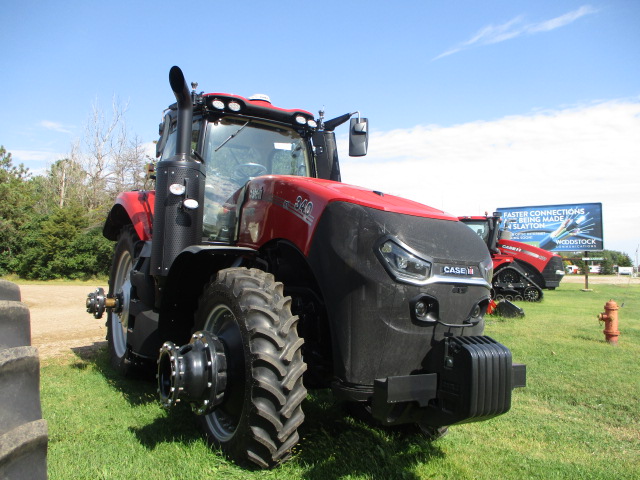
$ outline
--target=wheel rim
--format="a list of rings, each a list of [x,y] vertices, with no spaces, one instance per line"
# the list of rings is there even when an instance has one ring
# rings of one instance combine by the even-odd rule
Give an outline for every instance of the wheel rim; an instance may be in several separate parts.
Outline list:
[[[533,302],[538,300],[540,295],[539,294],[538,290],[532,287],[528,287],[524,292],[524,298],[528,301]]]
[[[111,325],[113,346],[117,356],[122,357],[125,355],[127,347],[126,343],[129,315],[129,306],[131,286],[130,278],[130,274],[132,267],[132,260],[131,255],[128,251],[124,251],[120,257],[117,265],[113,288],[113,294],[121,299],[122,307],[119,313],[111,312]]]
[[[227,355],[227,383],[223,402],[210,414],[206,415],[204,419],[211,433],[221,442],[226,442],[234,435],[240,421],[243,409],[245,381],[244,372],[245,368],[242,343],[242,336],[235,315],[227,305],[219,304],[213,308],[204,325],[204,329],[216,335],[224,345]]]
[[[504,271],[500,276],[501,281],[505,283],[517,283],[518,281],[518,276],[515,272],[509,271]]]

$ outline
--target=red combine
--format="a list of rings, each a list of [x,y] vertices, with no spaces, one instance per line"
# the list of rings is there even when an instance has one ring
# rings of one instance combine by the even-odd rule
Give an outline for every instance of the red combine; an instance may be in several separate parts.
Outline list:
[[[125,375],[150,363],[156,364],[160,401],[167,409],[179,402],[190,404],[206,437],[234,460],[268,468],[286,459],[299,440],[298,429],[304,421],[303,403],[310,388],[330,388],[337,399],[383,426],[410,424],[433,439],[451,425],[493,418],[510,410],[512,389],[526,385],[526,366],[513,363],[509,349],[484,334],[484,317],[490,302],[492,261],[484,243],[455,217],[409,200],[341,183],[334,128],[349,121],[350,155],[366,155],[369,122],[351,112],[332,120],[316,119],[307,111],[276,108],[265,97],[249,98],[226,94],[190,92],[180,68],[173,67],[168,78],[177,101],[166,110],[157,146],[156,191],[125,192],[119,196],[104,225],[104,235],[116,243],[107,296],[100,288],[87,297],[87,311],[99,318],[106,310],[108,350],[113,368]]]
[[[482,238],[489,249],[493,262],[494,274],[492,284],[492,297],[497,300],[513,300],[540,301],[543,296],[543,289],[554,289],[558,287],[565,273],[561,257],[555,253],[524,243],[511,240],[511,232],[501,227],[502,220],[500,213],[496,212],[491,216],[464,216],[458,218]]]

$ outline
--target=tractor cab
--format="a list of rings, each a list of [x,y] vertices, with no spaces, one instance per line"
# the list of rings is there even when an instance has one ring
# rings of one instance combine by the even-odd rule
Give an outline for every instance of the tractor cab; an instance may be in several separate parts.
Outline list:
[[[498,243],[501,239],[510,239],[510,232],[507,230],[501,229],[502,218],[501,217],[501,213],[496,212],[491,216],[467,216],[459,217],[459,220],[464,223],[481,237],[489,249],[492,254],[498,254],[499,252],[497,247]]]
[[[201,164],[205,179],[203,205],[202,242],[233,243],[237,208],[247,182],[263,175],[286,175],[327,179],[340,181],[336,142],[333,129],[350,119],[357,111],[325,122],[321,110],[318,124],[310,112],[302,110],[287,110],[272,106],[268,95],[255,95],[248,98],[222,93],[198,94],[192,90],[191,97],[193,106],[192,125],[190,135],[190,152]],[[178,143],[178,110],[175,104],[169,107],[159,128],[160,137],[156,153],[160,161],[168,161],[176,155]],[[366,155],[368,136],[367,120],[358,117],[352,119],[350,131],[350,156]],[[183,187],[178,185],[175,190],[182,193]]]

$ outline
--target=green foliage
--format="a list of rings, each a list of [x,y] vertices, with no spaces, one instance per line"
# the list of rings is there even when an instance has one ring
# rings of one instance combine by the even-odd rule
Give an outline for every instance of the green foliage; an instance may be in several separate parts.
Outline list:
[[[610,258],[606,257],[602,257],[605,259],[601,261],[600,262],[600,274],[603,275],[609,275],[614,274],[613,265],[613,263]]]
[[[29,222],[33,210],[33,206],[36,201],[33,194],[32,186],[29,180],[30,176],[29,170],[22,165],[14,166],[11,155],[0,145],[0,274],[5,274],[12,271],[11,267],[16,257],[21,251],[20,237],[18,232],[22,226]]]
[[[53,165],[46,175],[33,178],[23,165],[14,166],[10,154],[0,145],[0,275],[17,274],[22,278],[36,280],[61,279],[79,279],[108,274],[114,244],[102,236],[100,225],[104,220],[104,209],[91,211],[86,208],[83,191],[80,184],[83,173],[78,165],[68,160],[60,160]]]
[[[28,279],[56,279],[61,278],[78,279],[107,274],[114,245],[102,236],[101,228],[88,228],[88,219],[85,212],[78,206],[55,209],[51,215],[41,216],[23,229],[23,251],[18,257],[15,263],[15,271],[22,277]]]
[[[609,250],[602,250],[604,251],[590,253],[590,257],[600,257],[605,259],[597,262],[588,262],[590,265],[599,264],[601,267],[600,274],[605,275],[610,275],[615,273],[613,269],[614,265],[625,267],[633,266],[632,261],[628,254],[619,251]],[[565,264],[570,263],[579,267],[581,272],[585,272],[585,265],[587,262],[583,261],[584,252],[572,252],[570,253],[563,253],[562,256],[565,261]]]
[[[614,263],[621,267],[632,267],[633,265],[632,261],[629,255],[625,253],[621,252],[615,252],[613,252],[617,254],[616,262],[615,260]]]

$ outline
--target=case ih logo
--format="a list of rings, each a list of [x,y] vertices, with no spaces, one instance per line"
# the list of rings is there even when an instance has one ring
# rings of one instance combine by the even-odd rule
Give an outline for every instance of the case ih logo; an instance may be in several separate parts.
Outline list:
[[[249,193],[250,200],[260,200],[262,199],[264,190],[262,186],[258,188],[250,188]]]
[[[462,275],[473,275],[474,271],[473,267],[448,266],[444,266],[443,269],[443,273],[447,274]]]

